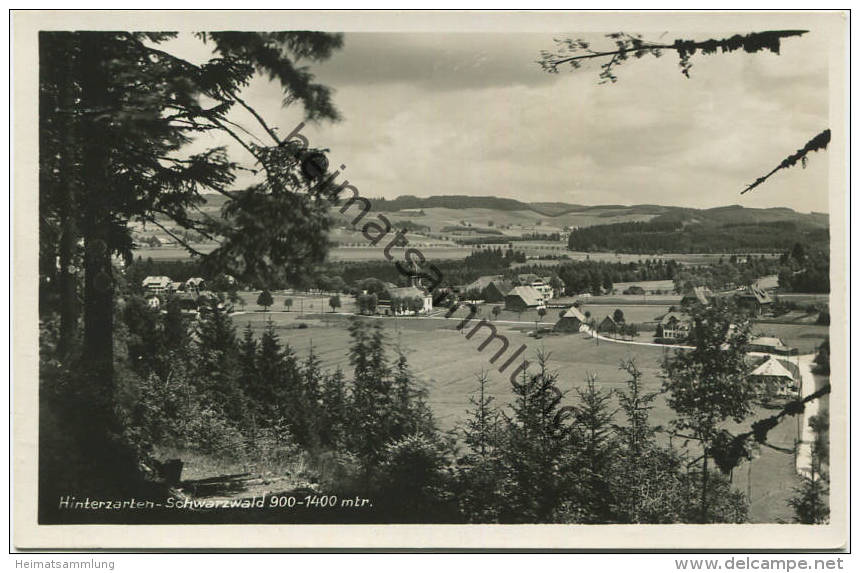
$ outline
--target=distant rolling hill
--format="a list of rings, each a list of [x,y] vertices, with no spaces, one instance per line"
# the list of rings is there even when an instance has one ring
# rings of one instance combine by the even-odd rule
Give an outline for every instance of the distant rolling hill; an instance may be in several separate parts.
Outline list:
[[[688,253],[729,252],[771,252],[788,250],[796,241],[826,252],[829,242],[828,216],[820,213],[802,214],[786,208],[755,209],[734,205],[703,210],[675,208],[647,221],[626,222],[597,225],[575,229],[569,236],[568,247],[573,251],[608,251],[632,253],[683,252]]]
[[[708,252],[751,249],[774,250],[785,249],[785,241],[802,240],[821,246],[828,241],[829,215],[821,213],[800,213],[788,208],[750,208],[737,205],[703,209],[646,204],[634,205],[584,205],[559,202],[528,202],[491,196],[444,195],[425,197],[403,195],[394,199],[368,198],[372,208],[365,220],[383,213],[396,228],[407,228],[413,233],[420,233],[449,245],[465,236],[519,237],[536,233],[547,235],[567,229],[574,229],[570,245],[574,250],[636,252]],[[345,215],[332,208],[332,216],[337,226],[344,227],[331,238],[339,243],[362,242],[359,225],[357,229],[349,228],[357,210],[354,206]],[[210,195],[202,211],[218,217],[225,201],[222,195]]]

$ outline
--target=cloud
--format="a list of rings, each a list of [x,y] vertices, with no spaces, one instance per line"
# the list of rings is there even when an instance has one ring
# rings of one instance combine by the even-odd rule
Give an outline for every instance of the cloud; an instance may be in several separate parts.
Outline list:
[[[343,174],[367,196],[428,195],[454,193],[506,196],[526,201],[565,201],[579,203],[654,203],[702,207],[739,203],[756,207],[787,206],[804,211],[827,211],[827,151],[812,158],[808,170],[791,169],[749,194],[738,196],[741,189],[828,126],[828,75],[823,40],[813,34],[786,42],[781,53],[695,55],[690,79],[680,74],[676,54],[627,62],[619,70],[616,84],[598,85],[599,66],[595,62],[576,71],[545,74],[535,62],[540,50],[554,47],[551,34],[346,34],[344,49],[329,61],[312,68],[321,82],[336,88],[335,101],[344,118],[341,122],[306,126],[304,132],[316,146],[330,148],[332,163],[348,165]],[[285,134],[301,120],[301,108],[281,109],[281,90],[259,77],[246,91],[248,99]],[[251,118],[237,116],[236,121],[256,130]]]
[[[345,48],[319,67],[319,78],[336,86],[360,86],[402,83],[421,86],[425,90],[442,91],[519,84],[535,85],[552,83],[554,78],[544,73],[534,63],[541,49],[546,46],[549,39],[546,34],[461,34],[439,33],[350,33],[345,35]]]

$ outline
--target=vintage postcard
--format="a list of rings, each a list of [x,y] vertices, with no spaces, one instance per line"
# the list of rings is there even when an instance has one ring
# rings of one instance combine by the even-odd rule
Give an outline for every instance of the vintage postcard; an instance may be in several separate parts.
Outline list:
[[[847,12],[133,12],[17,11],[12,14],[14,208],[13,529],[18,549],[195,548],[360,549],[839,550],[848,544]]]

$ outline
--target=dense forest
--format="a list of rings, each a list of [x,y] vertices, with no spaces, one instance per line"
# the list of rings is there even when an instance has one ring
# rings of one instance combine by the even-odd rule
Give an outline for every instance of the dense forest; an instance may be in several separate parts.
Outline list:
[[[790,252],[785,253],[779,261],[783,264],[778,275],[780,288],[790,291],[816,293],[830,293],[830,258],[828,250],[817,248],[808,249],[798,242]]]
[[[721,253],[758,252],[781,252],[799,240],[819,248],[826,248],[829,242],[829,232],[827,228],[812,223],[792,220],[762,221],[726,221],[721,217],[702,220],[681,217],[677,214],[660,215],[649,222],[619,223],[587,227],[574,230],[568,238],[568,248],[577,251],[606,251],[632,253]]]
[[[512,277],[521,273],[530,273],[557,276],[563,281],[565,294],[572,295],[588,292],[594,294],[600,294],[604,292],[611,292],[615,283],[624,282],[663,280],[674,279],[680,266],[673,260],[647,259],[642,261],[625,263],[586,260],[565,262],[553,267],[542,266],[538,263],[525,265],[507,273]]]

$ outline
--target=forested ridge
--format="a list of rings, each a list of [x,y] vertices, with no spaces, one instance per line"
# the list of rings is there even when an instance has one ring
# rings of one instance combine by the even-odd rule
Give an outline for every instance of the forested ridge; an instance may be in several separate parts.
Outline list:
[[[821,225],[819,216],[811,215],[804,217],[795,213],[782,219],[753,220],[745,210],[729,208],[700,213],[678,212],[659,216],[647,222],[617,223],[580,228],[571,232],[568,241],[568,248],[577,251],[609,251],[631,253],[723,253],[754,252],[777,252],[785,250],[799,240],[819,249],[827,247],[829,240],[829,231],[826,225]]]

